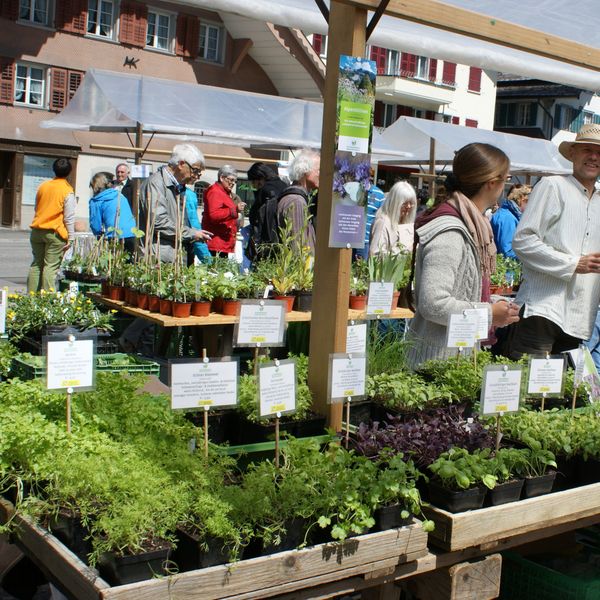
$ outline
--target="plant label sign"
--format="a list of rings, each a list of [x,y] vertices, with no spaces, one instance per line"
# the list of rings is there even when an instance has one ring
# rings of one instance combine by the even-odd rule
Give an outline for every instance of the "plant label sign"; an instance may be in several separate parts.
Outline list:
[[[518,411],[521,394],[522,368],[518,366],[496,365],[489,365],[484,368],[483,383],[481,393],[481,411],[483,415],[495,415]]]
[[[67,390],[71,388],[77,391],[93,390],[95,383],[95,348],[96,342],[95,337],[76,338],[70,335],[68,339],[51,339],[45,336],[46,346],[47,370],[46,377],[48,390]],[[56,336],[65,338],[67,336]]]
[[[390,314],[393,299],[394,285],[392,282],[370,282],[369,287],[366,312],[367,316],[376,317]]]
[[[6,332],[6,326],[7,304],[7,290],[3,288],[0,292],[0,335],[4,335]]]
[[[296,364],[294,359],[285,359],[287,360],[276,361],[260,365],[258,371],[259,403],[259,413],[260,417],[274,416],[281,414],[294,412],[296,408]]]
[[[477,317],[478,321],[478,328],[476,334],[476,340],[486,340],[489,336],[489,331],[490,327],[489,320],[489,312],[488,305],[487,305],[476,308],[471,309],[467,309],[464,311],[468,314],[474,313]]]
[[[366,353],[367,337],[367,323],[356,323],[347,327],[346,353],[350,353],[354,354],[361,353]]]
[[[565,361],[563,357],[531,358],[529,364],[529,375],[527,393],[530,396],[538,395],[553,396],[562,396],[563,386],[563,377],[565,366]]]
[[[194,360],[170,361],[171,409],[195,409],[207,407],[231,407],[237,405],[239,361],[227,359],[198,359]]]
[[[236,346],[250,346],[259,347],[280,346],[284,345],[285,321],[285,302],[280,300],[243,300],[240,306],[239,321],[235,324],[234,338]]]
[[[366,354],[330,354],[329,383],[329,396],[331,403],[343,402],[350,397],[352,400],[364,398],[365,393],[366,369]]]
[[[479,322],[480,321],[478,313],[472,309],[456,313],[450,314],[448,319],[447,336],[447,347],[452,348],[472,348],[475,344],[480,327]]]

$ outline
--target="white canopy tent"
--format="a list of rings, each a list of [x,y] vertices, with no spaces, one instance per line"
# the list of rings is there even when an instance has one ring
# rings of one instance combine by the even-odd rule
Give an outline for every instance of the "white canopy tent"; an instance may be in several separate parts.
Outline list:
[[[41,123],[42,128],[110,132],[135,131],[139,122],[145,132],[176,136],[181,140],[201,140],[212,143],[222,143],[247,147],[257,146],[268,148],[320,147],[323,116],[323,104],[316,102],[272,96],[204,85],[178,82],[133,74],[125,74],[94,69],[90,69],[68,106],[56,117]],[[375,153],[379,156],[410,157],[411,155],[382,140],[380,135],[376,133],[373,144]]]
[[[600,91],[600,74],[597,69],[581,67],[479,39],[477,29],[471,29],[470,36],[455,33],[389,16],[383,16],[369,39],[370,44],[473,66],[565,84],[592,91]],[[590,56],[600,51],[600,14],[597,0],[579,0],[575,10],[570,10],[563,0],[539,0],[535,2],[519,0],[444,0],[441,5],[470,10],[481,15],[490,16],[488,21],[493,27],[495,19],[531,28],[535,31],[561,37],[588,47]],[[229,12],[279,25],[301,29],[307,33],[328,34],[328,25],[314,0],[286,0],[280,3],[269,0],[180,0],[180,4],[199,6],[212,10]]]
[[[572,171],[570,163],[561,156],[556,145],[546,140],[456,125],[411,117],[402,116],[382,133],[382,140],[402,151],[411,154],[417,160],[403,160],[401,164],[418,164],[429,163],[430,156],[431,140],[435,140],[435,160],[437,164],[451,163],[455,152],[468,143],[477,142],[492,144],[500,148],[510,157],[512,173],[535,174],[566,174]],[[379,162],[393,163],[398,161],[389,161],[384,158]]]

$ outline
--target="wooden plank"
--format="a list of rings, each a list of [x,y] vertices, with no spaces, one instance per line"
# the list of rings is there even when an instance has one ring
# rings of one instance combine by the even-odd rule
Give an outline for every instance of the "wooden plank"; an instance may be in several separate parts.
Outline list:
[[[341,543],[329,543],[302,550],[285,552],[231,564],[181,574],[159,580],[152,580],[102,591],[102,598],[108,600],[161,600],[176,592],[178,600],[189,600],[200,597],[197,591],[202,590],[202,600],[213,600],[221,598],[256,597],[258,592],[264,597],[295,589],[341,578],[345,576],[360,574],[395,565],[408,559],[413,560],[427,553],[427,536],[418,522],[406,527],[357,537]]]
[[[510,536],[515,536],[537,529],[549,527],[589,516],[600,515],[600,483],[589,485],[503,505],[455,514],[433,507],[428,507],[424,511],[427,516],[434,521],[436,526],[430,537],[431,542],[447,550],[453,551],[497,541]]]
[[[108,585],[96,572],[86,565],[74,554],[48,532],[35,524],[28,518],[14,513],[14,509],[10,503],[0,499],[0,521],[6,523],[8,519],[13,519],[15,529],[14,533],[17,543],[38,566],[54,580],[78,600],[98,600],[102,591],[109,589]]]
[[[500,554],[494,554],[474,562],[465,562],[457,564],[445,569],[439,569],[430,573],[412,578],[408,583],[408,588],[421,600],[492,600],[498,597],[500,589],[502,558]]]
[[[127,305],[121,301],[111,300],[97,293],[88,292],[88,296],[103,305],[136,317],[140,317],[164,327],[199,326],[224,325],[234,324],[239,321],[239,317],[212,313],[207,317],[195,317],[179,318],[163,315]],[[311,312],[292,311],[286,314],[286,322],[299,322],[311,320]],[[394,310],[387,318],[394,319],[413,318],[413,313],[408,309],[400,308]],[[353,310],[348,309],[347,320],[361,320],[365,318],[365,311]]]
[[[474,38],[575,65],[587,69],[600,70],[600,53],[595,48],[557,36],[473,11],[456,7],[437,0],[421,0],[414,2],[403,0],[390,0],[385,14],[406,20],[468,36]],[[338,0],[344,4],[370,10],[376,10],[382,0]]]

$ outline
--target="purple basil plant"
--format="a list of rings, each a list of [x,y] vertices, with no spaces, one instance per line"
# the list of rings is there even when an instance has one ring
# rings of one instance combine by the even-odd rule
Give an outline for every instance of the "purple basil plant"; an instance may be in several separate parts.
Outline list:
[[[467,420],[464,416],[464,406],[452,405],[452,406],[396,417],[388,415],[389,422],[381,424],[377,421],[370,424],[361,423],[356,434],[355,445],[357,452],[371,458],[376,459],[390,452],[394,454],[401,453],[407,458],[412,458],[418,468],[424,468],[433,462],[443,453],[454,447],[464,448],[470,451],[481,448],[493,447],[495,442],[494,437],[476,417]]]

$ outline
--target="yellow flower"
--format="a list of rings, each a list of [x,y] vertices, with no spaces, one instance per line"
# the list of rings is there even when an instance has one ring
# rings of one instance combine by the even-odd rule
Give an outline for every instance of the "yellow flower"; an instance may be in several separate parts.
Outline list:
[[[55,289],[52,287],[50,287],[49,290],[51,292],[55,292]]]
[[[112,308],[110,312],[113,313],[113,314],[118,312],[117,310],[113,309]]]
[[[35,292],[34,291],[30,291],[29,294],[30,296],[34,296],[35,294]]]

